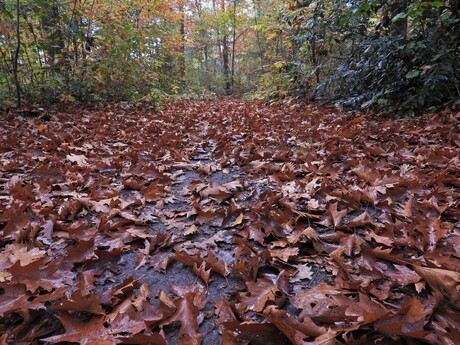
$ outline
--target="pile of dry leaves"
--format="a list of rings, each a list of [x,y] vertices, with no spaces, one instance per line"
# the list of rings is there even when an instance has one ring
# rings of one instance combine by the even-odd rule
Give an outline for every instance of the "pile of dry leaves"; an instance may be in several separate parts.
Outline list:
[[[400,120],[341,114],[318,106],[267,107],[228,99],[217,101],[172,103],[157,111],[145,112],[108,107],[97,111],[75,109],[52,115],[50,122],[42,118],[0,117],[0,344],[77,342],[83,344],[334,344],[460,344],[460,115],[448,112]]]

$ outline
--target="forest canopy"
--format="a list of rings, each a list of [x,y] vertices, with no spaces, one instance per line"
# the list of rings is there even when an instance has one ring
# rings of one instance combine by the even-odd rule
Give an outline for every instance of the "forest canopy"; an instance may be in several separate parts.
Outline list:
[[[169,1],[125,0],[116,2],[100,0],[0,0],[0,103],[7,104],[20,99],[46,105],[58,102],[83,102],[133,100],[160,101],[173,95],[186,95],[199,98],[226,95],[243,96],[263,102],[275,102],[288,99],[311,99],[335,103],[346,108],[374,108],[399,111],[407,115],[419,110],[429,110],[460,103],[460,55],[459,51],[460,13],[459,1],[355,0],[286,1],[274,0],[177,0]]]

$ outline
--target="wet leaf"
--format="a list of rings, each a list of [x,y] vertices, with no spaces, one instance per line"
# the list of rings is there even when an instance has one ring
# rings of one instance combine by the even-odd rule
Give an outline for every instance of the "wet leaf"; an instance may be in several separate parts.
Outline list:
[[[110,328],[104,327],[105,320],[103,316],[96,316],[92,318],[87,322],[81,322],[78,318],[64,314],[62,315],[56,315],[56,317],[62,324],[65,330],[64,334],[44,338],[43,340],[51,343],[68,342],[76,342],[87,345],[97,345],[95,344],[107,345],[115,343],[116,339],[113,334],[111,334]]]
[[[104,311],[102,308],[98,299],[95,294],[86,295],[82,295],[80,291],[74,291],[69,299],[62,299],[60,304],[51,306],[55,310],[70,311],[74,311],[87,312],[98,315],[103,315]]]
[[[239,298],[240,302],[236,306],[236,307],[240,314],[241,314],[249,310],[257,312],[261,312],[264,310],[268,303],[273,303],[278,305],[282,304],[285,298],[283,294],[279,288],[271,281],[265,278],[261,278],[253,282],[246,282],[247,292],[239,294]]]
[[[428,284],[431,288],[437,291],[442,295],[450,302],[459,308],[460,308],[460,273],[443,269],[423,267],[421,266],[414,266],[415,272],[423,278]]]

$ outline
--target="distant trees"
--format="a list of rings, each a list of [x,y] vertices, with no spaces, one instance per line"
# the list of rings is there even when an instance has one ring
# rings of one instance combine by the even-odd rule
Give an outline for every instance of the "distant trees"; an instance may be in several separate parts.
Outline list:
[[[337,102],[346,107],[372,107],[401,110],[405,113],[460,102],[459,49],[460,17],[459,0],[432,1],[382,0],[302,0],[292,1],[270,0],[123,0],[119,2],[86,0],[0,0],[0,100],[15,99],[51,103],[64,100],[88,102],[101,100],[139,99],[158,100],[169,94],[185,93],[193,96],[243,94],[250,92],[257,99],[276,102],[285,98],[297,97]]]
[[[155,100],[170,94],[185,93],[198,96],[210,93],[220,95],[241,94],[255,89],[259,78],[269,71],[283,47],[279,43],[278,12],[286,3],[280,0],[175,0],[171,1],[123,0],[115,4],[111,1],[77,0],[20,0],[20,15],[16,16],[16,0],[0,0],[0,67],[3,72],[0,76],[0,101],[24,96],[28,102],[52,103],[64,100],[87,102],[102,100],[135,99],[141,98]]]
[[[284,5],[285,1],[247,0],[218,0],[206,1],[202,0],[189,3],[187,23],[187,50],[186,48],[188,86],[197,89],[203,88],[221,95],[235,94],[240,95],[250,90],[254,90],[260,77],[269,69],[272,58],[275,53],[275,45],[268,36],[271,35],[271,29],[275,30],[277,19],[276,11]],[[272,51],[267,47],[273,47]]]

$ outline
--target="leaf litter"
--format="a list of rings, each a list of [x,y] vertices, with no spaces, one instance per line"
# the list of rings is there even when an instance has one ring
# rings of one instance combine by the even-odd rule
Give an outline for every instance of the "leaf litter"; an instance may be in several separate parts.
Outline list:
[[[388,119],[374,115],[357,117],[314,105],[294,105],[290,107],[268,107],[230,99],[215,101],[187,101],[167,104],[157,111],[125,110],[109,106],[97,110],[71,109],[53,114],[52,119],[0,118],[0,330],[2,343],[161,344],[366,344],[375,343],[460,344],[460,211],[460,152],[459,115],[448,111],[407,119]]]

